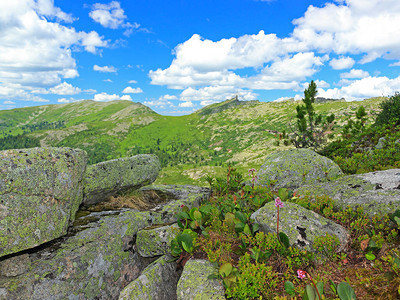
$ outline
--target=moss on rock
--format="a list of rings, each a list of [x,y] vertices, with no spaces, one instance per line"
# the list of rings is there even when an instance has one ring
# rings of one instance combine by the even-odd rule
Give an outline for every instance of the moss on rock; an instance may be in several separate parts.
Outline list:
[[[324,183],[307,185],[300,187],[295,192],[300,195],[317,196],[326,195],[330,197],[334,200],[334,204],[337,209],[343,209],[349,206],[354,208],[361,207],[365,210],[363,211],[371,216],[377,215],[381,216],[393,212],[400,207],[400,169],[393,169],[389,170],[362,174],[345,176],[333,181]]]
[[[178,225],[174,224],[175,225],[158,227],[153,229],[147,229],[141,230],[137,233],[136,242],[136,246],[139,253],[142,257],[152,257],[166,254],[170,252],[170,247],[171,241],[175,238],[178,231]]]
[[[177,285],[177,300],[209,300],[226,299],[224,295],[225,292],[223,286],[215,279],[209,279],[208,276],[215,273],[216,271],[215,267],[210,262],[206,260],[194,259],[190,259],[186,264]]]
[[[257,174],[258,178],[257,184],[267,186],[272,184],[276,188],[281,188],[283,187],[293,189],[300,187],[301,185],[328,181],[343,175],[343,173],[337,164],[325,157],[320,155],[309,149],[292,149],[286,151],[276,152],[269,155]]]
[[[77,210],[83,199],[83,191],[82,180],[86,168],[87,156],[85,152],[79,149],[61,148],[33,148],[18,150],[0,151],[0,257],[9,254],[37,246],[66,234],[69,223],[73,221]]]
[[[306,249],[310,251],[315,251],[313,245],[315,238],[326,235],[327,232],[330,235],[335,235],[340,240],[340,250],[344,249],[348,241],[349,236],[345,228],[338,224],[298,205],[290,202],[284,202],[284,207],[280,208],[279,229],[288,236],[290,244],[298,246],[299,248]],[[274,204],[274,202],[270,202],[255,212],[251,216],[260,227],[260,230],[266,233],[271,232],[276,232],[277,220],[277,209]]]
[[[161,167],[158,157],[154,155],[142,154],[131,157],[116,159],[99,163],[95,165],[88,166],[85,179],[84,194],[84,199],[83,204],[86,206],[90,206],[105,200],[111,196],[114,196],[122,192],[135,188],[150,184],[155,180]]]

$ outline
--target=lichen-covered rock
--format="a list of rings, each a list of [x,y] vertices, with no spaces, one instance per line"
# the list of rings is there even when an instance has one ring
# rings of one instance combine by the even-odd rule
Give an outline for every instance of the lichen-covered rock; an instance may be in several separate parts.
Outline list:
[[[179,230],[177,225],[175,223],[174,225],[158,227],[149,229],[145,229],[141,230],[137,233],[136,242],[136,246],[137,250],[142,257],[152,257],[166,254],[170,252],[170,246],[171,242],[176,236]]]
[[[310,251],[315,251],[313,244],[316,237],[325,236],[327,232],[330,235],[335,235],[340,241],[340,250],[343,250],[347,243],[349,236],[346,230],[341,225],[337,224],[332,221],[327,219],[312,211],[306,209],[294,203],[288,202],[284,202],[284,207],[280,208],[280,215],[279,230],[287,235],[289,239],[290,245],[295,245],[302,249],[306,249]],[[277,209],[275,206],[274,202],[270,202],[252,214],[251,217],[260,227],[260,231],[267,233],[271,232],[275,233],[277,225]]]
[[[176,271],[176,262],[168,262],[172,257],[164,255],[148,266],[141,274],[138,278],[133,281],[120,293],[119,300],[141,300],[145,299],[152,300],[172,300],[177,299],[176,288],[180,273]]]
[[[105,200],[108,198],[124,191],[150,184],[155,180],[158,175],[160,168],[160,163],[158,157],[154,155],[142,154],[131,157],[116,159],[99,163],[94,165],[88,166],[86,174],[84,192],[84,206],[90,206]]]
[[[164,194],[168,199],[172,199],[172,201],[168,201],[159,205],[152,210],[161,213],[163,222],[166,223],[176,222],[177,221],[176,217],[177,213],[181,211],[181,206],[184,205],[190,209],[193,207],[198,207],[201,202],[209,198],[211,194],[211,190],[207,188],[189,185],[151,185],[139,189],[142,191],[154,191],[159,194]]]
[[[343,209],[348,206],[355,207],[363,207],[364,211],[371,216],[377,215],[381,216],[388,213],[393,212],[397,209],[400,209],[400,169],[390,169],[392,170],[379,171],[355,175],[346,176],[330,182],[303,186],[296,190],[297,195],[328,195],[334,200],[336,208]]]
[[[257,184],[266,186],[272,184],[277,189],[283,187],[293,189],[297,188],[302,185],[306,184],[322,182],[331,180],[343,175],[343,173],[337,164],[331,160],[325,157],[320,155],[309,149],[293,149],[285,151],[277,152],[269,154],[257,174],[258,178]]]
[[[0,276],[13,277],[23,274],[27,271],[29,270],[31,262],[29,255],[30,254],[22,254],[17,256],[16,256],[0,261]]]
[[[69,223],[74,219],[77,210],[83,199],[83,187],[82,183],[87,161],[87,156],[85,152],[79,149],[61,148],[32,148],[19,150],[6,150],[0,152],[0,257],[37,246],[66,234]]]
[[[138,254],[133,252],[134,237],[138,230],[150,225],[154,222],[161,222],[160,215],[148,212],[139,212],[132,210],[124,210],[115,215],[101,217],[99,221],[82,225],[79,229],[80,231],[69,237],[64,238],[47,248],[34,253],[30,254],[31,265],[26,273],[15,277],[6,277],[0,276],[0,299],[24,299],[117,299],[122,289],[130,282],[137,278],[141,272],[152,260],[141,258]]]
[[[208,260],[190,259],[186,264],[177,285],[177,300],[206,300],[226,299],[224,295],[225,292],[223,287],[218,280],[208,278],[210,275],[216,272],[215,268]]]

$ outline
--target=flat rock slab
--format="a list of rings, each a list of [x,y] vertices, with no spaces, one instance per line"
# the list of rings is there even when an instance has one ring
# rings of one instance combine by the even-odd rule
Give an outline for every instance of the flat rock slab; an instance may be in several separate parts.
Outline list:
[[[79,149],[61,148],[32,148],[19,150],[6,150],[0,152],[0,257],[34,247],[57,238],[66,234],[69,223],[75,219],[75,214],[83,198],[83,186],[82,182],[87,162],[87,156],[85,152]]]
[[[136,241],[136,246],[137,250],[142,257],[151,257],[158,256],[170,253],[171,247],[170,249],[171,242],[176,236],[179,231],[179,227],[175,223],[174,225],[157,227],[158,228],[153,228],[140,230],[137,234]]]
[[[217,279],[208,279],[208,275],[214,274],[217,270],[209,261],[198,259],[190,259],[185,265],[177,286],[177,300],[215,300],[226,299],[224,295],[225,291],[223,287]]]
[[[181,273],[176,271],[176,261],[168,262],[172,257],[164,255],[148,266],[141,274],[138,278],[133,281],[120,293],[119,300],[141,300],[145,299],[160,300],[173,300],[177,299],[176,288],[180,274]]]
[[[400,169],[390,169],[392,170],[379,171],[368,173],[346,176],[330,182],[303,186],[297,189],[296,193],[300,195],[318,196],[322,195],[326,195],[332,198],[335,202],[336,208],[343,209],[349,206],[356,208],[361,206],[368,215],[372,216],[376,215],[381,216],[393,212],[397,209],[400,209]]]
[[[161,167],[158,157],[154,155],[143,154],[130,157],[111,160],[88,166],[85,179],[84,196],[83,206],[87,206],[94,205],[120,193],[131,189],[138,188],[152,183],[157,177]]]
[[[275,189],[284,188],[294,189],[306,184],[308,184],[328,181],[343,175],[343,173],[337,164],[331,160],[325,157],[320,155],[309,149],[293,149],[285,151],[277,152],[267,155],[265,162],[261,167],[257,174],[258,178],[257,185],[267,186],[272,185]]]
[[[296,245],[301,249],[305,249],[315,252],[313,245],[316,237],[325,236],[327,232],[330,235],[335,235],[340,241],[340,250],[343,250],[347,244],[349,236],[345,228],[340,225],[335,223],[331,220],[327,219],[312,211],[304,208],[294,203],[288,202],[284,202],[284,207],[280,208],[280,214],[279,231],[284,233],[288,236],[290,245]],[[260,231],[267,233],[271,232],[276,234],[277,222],[277,209],[275,206],[274,202],[270,202],[252,214],[251,217],[260,227]]]

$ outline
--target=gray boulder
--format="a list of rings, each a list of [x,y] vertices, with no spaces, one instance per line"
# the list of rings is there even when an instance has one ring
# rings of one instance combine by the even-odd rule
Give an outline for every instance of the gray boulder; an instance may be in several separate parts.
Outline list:
[[[191,300],[195,299],[204,300],[209,300],[226,299],[224,295],[225,292],[223,287],[217,279],[208,279],[208,276],[216,272],[216,268],[207,260],[195,259],[190,259],[185,265],[177,286],[177,300]]]
[[[176,236],[179,231],[178,227],[175,223],[174,225],[140,230],[137,234],[136,242],[136,246],[137,250],[142,257],[152,257],[166,254],[170,252],[170,246],[171,242]]]
[[[84,196],[83,205],[87,207],[98,203],[107,200],[110,196],[114,196],[122,192],[150,184],[155,180],[158,175],[160,168],[160,163],[158,157],[154,155],[142,154],[131,157],[111,160],[88,166],[85,179]]]
[[[257,174],[258,178],[257,185],[262,185],[267,186],[272,184],[275,189],[278,189],[283,187],[293,189],[300,187],[301,185],[328,181],[343,175],[343,173],[337,164],[325,157],[320,155],[309,149],[292,149],[286,151],[276,152],[269,155],[260,169]]]
[[[161,300],[172,300],[177,299],[176,288],[180,274],[181,273],[176,271],[176,262],[168,262],[172,257],[164,255],[146,268],[139,277],[126,286],[120,294],[119,300],[140,300],[144,299]]]
[[[295,245],[302,249],[306,249],[310,251],[315,251],[313,244],[316,237],[325,236],[327,232],[330,235],[334,235],[340,240],[340,250],[343,250],[348,242],[349,236],[346,230],[342,226],[331,221],[310,210],[308,210],[294,203],[288,202],[284,202],[284,207],[280,208],[280,215],[279,230],[287,235],[289,239],[290,245]],[[276,234],[277,222],[277,209],[274,202],[270,202],[255,212],[251,216],[260,227],[260,231],[267,233],[271,232]]]
[[[335,202],[336,208],[343,209],[349,206],[356,208],[361,206],[368,215],[372,216],[377,215],[381,216],[393,212],[397,209],[400,209],[400,169],[390,169],[392,170],[379,171],[368,173],[346,176],[330,182],[303,186],[296,190],[297,195],[308,195],[312,197],[318,195],[329,195]]]
[[[86,167],[87,159],[86,153],[80,149],[60,148],[32,148],[19,150],[6,150],[0,152],[0,257],[37,246],[66,234],[68,226],[75,218],[75,214],[83,198],[83,186],[82,181]]]
[[[98,299],[117,299],[121,290],[130,282],[137,278],[142,270],[152,261],[142,258],[131,250],[134,238],[138,230],[160,220],[160,216],[153,216],[148,212],[139,212],[131,210],[124,210],[117,215],[103,216],[99,221],[82,225],[75,234],[59,241],[48,248],[44,249],[30,255],[31,265],[25,273],[15,277],[6,277],[0,276],[0,299]],[[87,220],[91,221],[92,217],[88,215]]]

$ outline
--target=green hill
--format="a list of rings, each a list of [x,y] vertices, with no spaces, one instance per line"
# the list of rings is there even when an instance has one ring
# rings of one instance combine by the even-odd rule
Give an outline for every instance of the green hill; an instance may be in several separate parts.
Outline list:
[[[67,104],[32,107],[0,111],[0,149],[40,146],[71,147],[83,149],[88,152],[90,164],[110,159],[144,153],[153,153],[159,156],[163,167],[158,183],[193,183],[206,174],[219,175],[230,163],[242,171],[250,167],[259,167],[268,153],[290,146],[276,147],[277,134],[289,130],[288,124],[294,117],[296,102],[291,100],[283,102],[238,101],[236,98],[208,106],[190,115],[176,117],[172,116],[161,116],[142,104],[129,101],[96,102],[88,100]],[[358,102],[347,102],[343,100],[329,101],[319,101],[314,105],[317,111],[324,114],[333,113],[337,116],[337,129],[363,104],[371,118],[383,98],[374,98]]]

